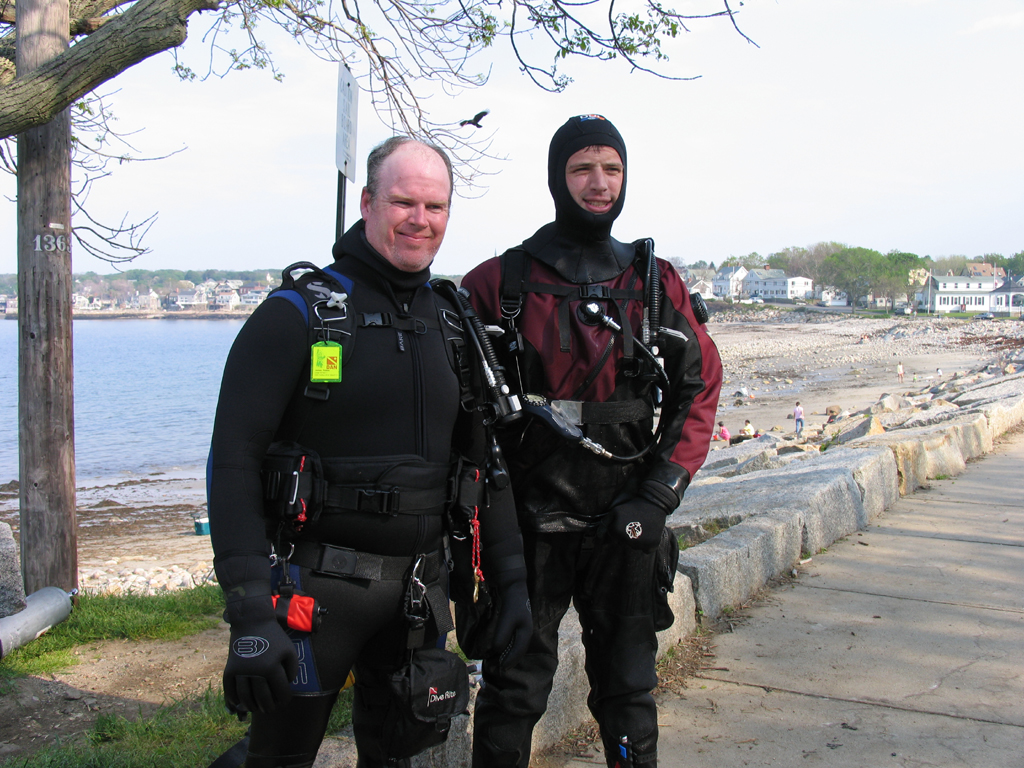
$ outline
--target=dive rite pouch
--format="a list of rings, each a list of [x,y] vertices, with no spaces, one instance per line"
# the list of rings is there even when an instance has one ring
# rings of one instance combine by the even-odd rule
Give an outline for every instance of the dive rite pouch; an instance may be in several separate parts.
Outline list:
[[[469,701],[468,673],[466,664],[458,655],[437,647],[412,650],[409,663],[394,673],[390,681],[392,703],[383,722],[383,735],[390,757],[399,759],[411,757],[446,740],[454,716],[467,714]]]

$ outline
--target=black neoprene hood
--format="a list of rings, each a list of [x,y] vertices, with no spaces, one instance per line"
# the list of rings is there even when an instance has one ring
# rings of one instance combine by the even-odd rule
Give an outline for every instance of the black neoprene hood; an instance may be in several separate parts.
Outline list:
[[[556,221],[571,228],[579,227],[592,233],[603,230],[607,233],[620,213],[625,201],[627,158],[625,144],[619,132],[611,122],[601,115],[587,114],[572,117],[556,131],[549,146],[548,165],[548,183],[556,208]],[[609,146],[618,153],[623,165],[622,184],[618,199],[607,213],[597,214],[584,210],[570,195],[566,181],[566,167],[569,159],[575,152],[590,146]]]

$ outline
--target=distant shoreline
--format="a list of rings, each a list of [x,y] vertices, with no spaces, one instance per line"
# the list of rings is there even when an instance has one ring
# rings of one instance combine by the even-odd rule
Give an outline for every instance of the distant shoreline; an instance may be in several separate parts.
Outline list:
[[[185,311],[140,311],[101,311],[77,312],[72,315],[73,320],[108,320],[131,319],[162,320],[166,319],[177,320],[246,319],[252,314],[251,310]],[[17,313],[7,313],[4,318],[10,320],[17,320]]]

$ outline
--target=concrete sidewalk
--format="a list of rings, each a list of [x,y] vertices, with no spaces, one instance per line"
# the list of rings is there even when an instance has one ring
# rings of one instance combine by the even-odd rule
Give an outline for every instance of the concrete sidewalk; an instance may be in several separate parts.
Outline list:
[[[732,632],[714,637],[716,656],[681,698],[666,694],[660,698],[661,747],[659,764],[664,768],[718,768],[737,766],[830,766],[855,768],[893,766],[963,766],[973,768],[1024,768],[1024,435],[1017,434],[954,479],[930,481],[930,487],[903,498],[866,529],[837,542],[802,566],[795,581],[772,591],[766,601],[744,612]],[[593,758],[568,760],[566,767],[605,765],[599,752]]]

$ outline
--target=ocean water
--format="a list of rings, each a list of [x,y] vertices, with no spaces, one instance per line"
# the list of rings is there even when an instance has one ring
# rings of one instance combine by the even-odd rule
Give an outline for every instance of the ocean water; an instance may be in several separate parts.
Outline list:
[[[74,320],[74,355],[76,484],[80,487],[115,479],[160,473],[201,476],[205,468],[221,377],[227,353],[244,320]],[[16,320],[0,320],[0,485],[18,477],[18,345]]]

